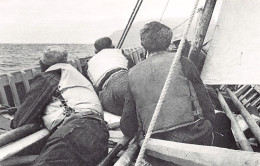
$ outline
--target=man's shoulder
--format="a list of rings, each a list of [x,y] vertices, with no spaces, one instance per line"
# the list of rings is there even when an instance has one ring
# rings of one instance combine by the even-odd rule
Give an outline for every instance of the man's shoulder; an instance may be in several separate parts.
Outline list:
[[[56,69],[58,70],[53,70],[40,73],[36,75],[33,79],[33,83],[35,84],[38,83],[36,84],[47,82],[51,83],[51,80],[60,80],[61,74],[61,69]]]

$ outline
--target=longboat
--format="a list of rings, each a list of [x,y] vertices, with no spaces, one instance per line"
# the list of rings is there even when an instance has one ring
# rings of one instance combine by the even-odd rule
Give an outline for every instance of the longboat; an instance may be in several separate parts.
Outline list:
[[[243,68],[243,60],[239,53],[240,61],[233,64],[231,55],[236,55],[232,59],[237,59],[237,52],[244,54],[250,58],[256,58],[257,50],[260,51],[255,47],[256,43],[260,41],[259,29],[260,21],[252,19],[252,14],[245,13],[245,9],[260,13],[256,10],[260,6],[260,2],[256,0],[249,1],[241,0],[223,0],[219,18],[215,30],[209,50],[205,52],[202,47],[203,43],[216,1],[217,0],[207,0],[198,21],[195,40],[192,42],[188,57],[193,60],[195,65],[200,64],[198,55],[207,53],[205,62],[201,71],[201,76],[204,83],[212,86],[217,94],[218,100],[221,104],[222,110],[217,110],[226,114],[230,121],[235,143],[237,145],[235,149],[231,149],[211,146],[194,145],[154,139],[149,139],[146,149],[146,153],[158,158],[181,165],[254,165],[252,166],[260,165],[260,155],[256,149],[259,147],[260,139],[259,119],[260,103],[260,82],[257,74],[260,72],[257,67]],[[17,153],[24,148],[29,147],[33,143],[49,135],[49,132],[43,129],[36,129],[33,125],[20,129],[20,131],[25,131],[29,130],[33,131],[26,135],[18,136],[15,141],[12,137],[17,137],[17,133],[22,134],[9,129],[9,123],[12,118],[12,114],[10,110],[20,106],[26,93],[29,89],[33,77],[40,73],[39,67],[33,68],[0,75],[0,120],[1,124],[0,137],[0,165],[10,165],[29,164],[38,156],[24,156],[12,157]],[[118,128],[119,117],[107,114],[110,127],[110,142],[111,150],[108,156],[104,156],[104,160],[98,165],[133,165],[135,161],[142,143],[137,143],[135,139],[130,140],[124,137]],[[128,48],[123,50],[136,64],[145,59],[146,53],[143,48]],[[90,57],[73,60],[69,63],[84,75],[84,68]],[[237,21],[238,17],[244,21],[250,22],[252,27],[254,34],[244,31],[246,27],[237,27],[231,32],[229,28],[241,23]],[[245,42],[253,36],[256,39],[250,45],[248,49],[239,46],[245,46],[244,42],[235,43],[239,38],[234,33],[243,32],[245,33],[239,34]],[[246,126],[254,135],[249,138],[245,136],[245,131],[242,126]],[[220,67],[218,62],[220,54],[225,65]],[[255,107],[257,110],[253,113],[249,111],[248,107]],[[250,65],[254,61],[247,59],[244,64]],[[236,76],[231,73],[237,70],[242,74]],[[246,74],[240,69],[244,69],[251,74]],[[231,111],[235,107],[237,112]],[[238,48],[234,48],[234,42]],[[255,65],[260,65],[257,61]],[[218,68],[222,70],[218,73]]]

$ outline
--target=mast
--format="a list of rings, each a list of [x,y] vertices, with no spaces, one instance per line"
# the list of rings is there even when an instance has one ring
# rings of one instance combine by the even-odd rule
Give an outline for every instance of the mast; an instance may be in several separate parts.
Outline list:
[[[217,0],[207,0],[205,3],[204,8],[202,12],[202,14],[200,18],[198,27],[196,29],[195,39],[193,43],[188,57],[195,65],[198,68],[201,61],[201,60],[199,57],[200,52],[202,48],[203,43],[208,29],[210,22],[214,9],[215,5]],[[201,72],[200,70],[199,72]]]
[[[133,11],[132,12],[127,24],[120,39],[116,48],[120,49],[121,48],[126,37],[129,31],[134,20],[136,16],[143,1],[144,0],[137,0],[137,2],[135,6]]]

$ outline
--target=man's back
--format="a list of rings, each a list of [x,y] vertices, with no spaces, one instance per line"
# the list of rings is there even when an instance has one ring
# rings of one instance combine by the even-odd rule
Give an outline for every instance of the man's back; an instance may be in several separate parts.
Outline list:
[[[143,130],[146,132],[148,128],[149,124],[165,82],[167,76],[170,68],[171,63],[174,57],[174,53],[162,52],[157,54],[153,55],[146,60],[142,62],[135,67],[130,71],[129,76],[129,83],[132,94],[135,101],[136,105],[137,112],[143,125]],[[192,93],[194,90],[188,79],[187,79],[182,71],[180,63],[176,70],[177,77],[173,80],[171,80],[170,85],[161,108],[161,111],[157,120],[157,123],[154,129],[154,132],[161,132],[166,130],[170,130],[181,127],[189,125],[194,123],[194,111],[196,111],[199,116],[202,116],[202,112],[199,105],[193,105],[193,100],[197,100],[196,96],[193,96]]]

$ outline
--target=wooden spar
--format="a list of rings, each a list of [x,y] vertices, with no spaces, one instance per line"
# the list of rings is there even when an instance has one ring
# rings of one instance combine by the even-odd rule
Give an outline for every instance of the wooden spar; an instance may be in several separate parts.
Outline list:
[[[193,41],[192,46],[189,55],[189,59],[193,61],[196,67],[198,68],[200,61],[199,55],[205,38],[210,22],[214,9],[215,5],[217,0],[207,0],[205,3],[202,15],[199,22],[199,27],[195,29],[197,29],[194,42]]]
[[[17,108],[18,107],[9,107],[11,108],[7,108],[1,109],[0,107],[0,115],[5,114],[11,114],[12,115],[16,112]]]
[[[24,164],[28,165],[32,164],[34,160],[39,156],[37,155],[31,155],[27,156],[21,156],[11,157],[5,160],[1,161],[0,160],[0,165],[3,166],[11,166],[24,165]]]
[[[147,145],[147,149],[146,153],[157,158],[177,164],[182,165],[186,165],[209,166],[221,166],[219,165],[227,166],[225,165],[232,166],[246,166],[244,165],[256,166],[260,164],[260,153],[250,152],[237,150],[233,150],[229,149],[210,146],[206,146],[189,144],[175,142],[156,139],[150,139]]]
[[[136,16],[143,1],[144,0],[137,0],[136,6],[135,7],[130,17],[126,26],[122,35],[116,48],[120,49],[122,46],[127,35],[129,30],[130,30],[132,24]]]
[[[27,147],[40,140],[49,135],[49,133],[50,133],[48,129],[43,129],[41,130],[36,132],[32,134],[17,141],[7,145],[1,148],[0,149],[0,161],[1,161],[17,153]]]
[[[249,151],[253,151],[253,150],[249,143],[244,134],[241,130],[233,114],[227,104],[224,98],[220,92],[221,91],[217,90],[218,96],[218,98],[222,107],[229,119],[230,119],[234,135],[235,135],[235,137],[238,141],[240,145],[242,150]]]
[[[27,124],[25,125],[20,127],[13,130],[7,132],[1,135],[0,136],[0,147],[7,144],[22,138],[34,132],[35,132],[40,129],[40,126],[36,124]]]
[[[241,114],[245,120],[252,132],[256,138],[258,142],[259,144],[260,142],[260,129],[258,125],[257,125],[255,121],[243,105],[238,99],[232,91],[228,88],[227,87],[227,92],[235,106],[238,108]]]
[[[125,152],[123,154],[117,161],[114,165],[115,166],[126,166],[130,165],[131,162],[137,154],[138,150],[139,150],[139,146],[137,142],[136,141],[130,145],[129,146]]]
[[[195,29],[196,27],[195,32],[199,31],[198,30],[201,19],[203,10],[203,7],[201,7],[197,9],[197,18],[196,25]]]
[[[114,123],[110,123],[107,125],[109,130],[113,130],[119,128],[120,126],[120,122],[112,122]]]
[[[112,160],[113,160],[120,151],[127,146],[130,141],[130,138],[124,137],[117,143],[117,144],[109,153],[98,165],[99,166],[106,166],[111,165]]]

